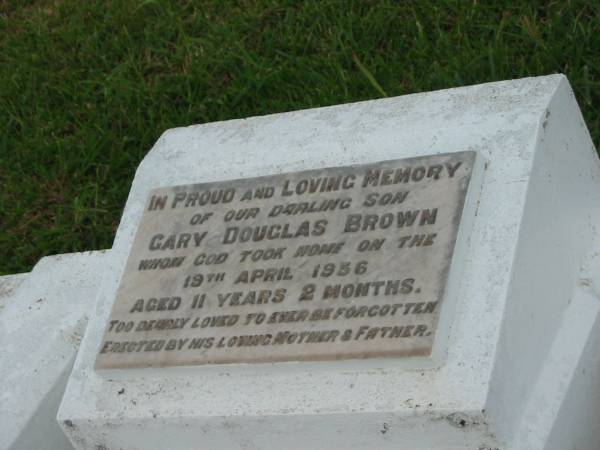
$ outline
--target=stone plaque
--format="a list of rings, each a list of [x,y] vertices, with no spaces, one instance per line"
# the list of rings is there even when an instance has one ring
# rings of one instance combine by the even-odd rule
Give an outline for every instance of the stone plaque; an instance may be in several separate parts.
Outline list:
[[[475,158],[475,152],[462,152],[344,167],[329,168],[247,179],[159,188],[149,194],[99,351],[96,368],[111,368],[388,357],[430,356],[463,206]]]

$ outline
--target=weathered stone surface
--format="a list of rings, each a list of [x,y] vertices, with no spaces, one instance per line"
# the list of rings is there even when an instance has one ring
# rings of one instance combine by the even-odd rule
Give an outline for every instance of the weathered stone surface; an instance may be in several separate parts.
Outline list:
[[[215,363],[335,359],[393,356],[426,356],[430,355],[461,214],[476,152],[463,152],[360,165],[298,172],[264,177],[155,189],[149,195],[106,330],[97,363],[98,368],[181,365]]]

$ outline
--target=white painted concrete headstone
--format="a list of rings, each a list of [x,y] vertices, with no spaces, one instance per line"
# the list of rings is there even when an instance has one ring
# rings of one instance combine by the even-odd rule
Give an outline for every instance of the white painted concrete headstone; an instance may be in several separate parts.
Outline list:
[[[76,449],[298,449],[365,448],[548,450],[599,449],[600,385],[599,264],[600,164],[566,78],[555,75],[169,130],[164,134],[139,167],[98,292],[97,300],[57,416],[61,426]],[[362,184],[374,168],[378,169],[377,184]],[[305,244],[317,245],[317,257],[298,249]],[[408,170],[424,175],[402,181]],[[246,207],[241,204],[245,191],[253,192]],[[395,202],[376,204],[387,193]],[[257,238],[264,226],[269,243]],[[224,201],[228,189],[235,189],[230,203]],[[451,179],[448,167],[456,167],[457,179]],[[270,211],[288,211],[285,219]]]

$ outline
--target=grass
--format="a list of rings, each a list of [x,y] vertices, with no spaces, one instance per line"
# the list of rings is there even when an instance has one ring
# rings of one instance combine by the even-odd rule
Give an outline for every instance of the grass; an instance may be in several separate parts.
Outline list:
[[[599,1],[351,1],[201,1],[124,0],[0,1],[0,273],[28,271],[42,255],[110,247],[136,166],[160,134],[171,127],[411,93],[498,80],[561,72],[569,77],[596,144],[600,133],[600,19]]]

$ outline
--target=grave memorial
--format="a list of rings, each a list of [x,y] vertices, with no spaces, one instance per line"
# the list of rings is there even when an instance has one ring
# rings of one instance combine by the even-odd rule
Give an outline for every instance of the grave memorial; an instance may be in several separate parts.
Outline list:
[[[548,76],[169,130],[159,140],[138,168],[97,296],[97,300],[58,413],[58,421],[76,449],[332,449],[398,449],[557,450],[598,447],[600,351],[597,226],[600,221],[600,165],[566,78]]]
[[[38,417],[55,419],[75,450],[286,449],[537,450],[600,449],[600,162],[567,80],[560,74],[167,130],[139,166],[111,251],[82,265],[84,255],[68,260],[52,281],[52,297],[75,302],[79,293],[94,304],[71,372],[68,360],[56,365],[44,391],[29,393],[26,412],[16,419],[6,448],[20,450],[41,439],[50,450],[66,448],[60,433],[33,432]],[[1,321],[29,314],[15,302],[14,290],[31,305],[45,288],[29,275],[19,289],[11,278],[0,299],[16,313],[0,313]],[[28,341],[34,350],[24,364],[33,371],[40,360],[57,360],[66,348],[57,311],[53,323],[57,338],[38,350],[33,332]],[[3,369],[6,379],[17,380],[19,373],[14,352]]]
[[[377,357],[430,356],[462,209],[476,153],[464,152],[355,166],[322,169],[255,178],[155,189],[149,194],[100,349],[96,368],[162,366],[222,363],[338,359]]]

